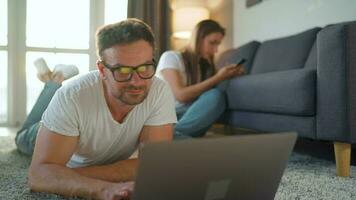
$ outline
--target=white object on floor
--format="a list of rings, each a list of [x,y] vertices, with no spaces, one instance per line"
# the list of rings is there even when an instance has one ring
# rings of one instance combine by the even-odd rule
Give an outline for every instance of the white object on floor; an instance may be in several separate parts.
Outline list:
[[[0,137],[7,137],[12,135],[15,136],[17,131],[19,130],[19,128],[9,127],[0,127]]]
[[[37,59],[34,62],[34,64],[37,69],[38,74],[42,75],[45,74],[49,73],[51,72],[45,60],[43,60],[45,59],[41,57]]]
[[[78,68],[74,65],[57,64],[56,66],[55,64],[55,67],[53,71],[53,74],[55,74],[59,72],[62,73],[63,76],[65,80],[70,78],[78,74],[79,74],[79,72]]]

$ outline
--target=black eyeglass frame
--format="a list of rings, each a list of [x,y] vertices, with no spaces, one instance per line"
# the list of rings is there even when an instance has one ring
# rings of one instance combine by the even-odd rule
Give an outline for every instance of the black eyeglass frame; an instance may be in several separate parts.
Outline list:
[[[134,72],[142,79],[150,79],[155,75],[156,69],[156,63],[154,59],[152,59],[152,63],[148,63],[142,64],[135,66],[130,66],[118,64],[114,65],[110,65],[106,63],[102,60],[98,61],[101,62],[105,68],[109,69],[112,73],[114,80],[118,82],[127,82],[131,80]],[[128,80],[121,81],[117,80],[114,73],[117,70],[121,68],[122,67],[128,67],[132,68],[132,71],[127,79]],[[140,67],[142,66],[146,66],[148,65],[152,65],[154,68],[152,75],[149,77],[142,77],[138,71],[136,70]]]

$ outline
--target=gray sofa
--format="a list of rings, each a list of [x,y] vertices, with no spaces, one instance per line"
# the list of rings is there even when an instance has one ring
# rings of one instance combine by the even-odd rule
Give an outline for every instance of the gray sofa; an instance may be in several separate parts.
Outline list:
[[[223,117],[223,123],[231,126],[267,132],[296,131],[300,137],[334,142],[334,147],[336,160],[337,176],[349,176],[351,144],[356,142],[356,21],[329,25],[323,28],[314,28],[291,36],[260,42],[254,41],[237,48],[228,50],[221,55],[217,63],[218,68],[229,63],[234,63],[242,57],[247,59],[245,66],[248,75],[230,80],[226,88],[227,102],[228,107]]]

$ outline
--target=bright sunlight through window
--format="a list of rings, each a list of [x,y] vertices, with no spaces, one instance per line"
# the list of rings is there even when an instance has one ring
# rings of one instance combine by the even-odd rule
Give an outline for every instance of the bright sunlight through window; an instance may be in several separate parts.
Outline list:
[[[128,0],[106,0],[105,3],[105,24],[113,23],[116,22],[121,21],[127,18],[127,12],[128,4]]]
[[[26,45],[33,47],[63,48],[76,49],[89,49],[89,9],[90,1],[88,0],[27,0],[27,22]]]

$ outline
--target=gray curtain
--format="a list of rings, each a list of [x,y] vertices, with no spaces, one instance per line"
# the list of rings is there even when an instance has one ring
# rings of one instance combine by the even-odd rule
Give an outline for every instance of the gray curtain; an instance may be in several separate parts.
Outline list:
[[[169,0],[128,0],[128,18],[137,18],[142,20],[152,27],[155,37],[156,41],[156,45],[155,58],[157,62],[158,59],[163,52],[171,48],[170,44],[171,26],[171,10],[169,6]]]

